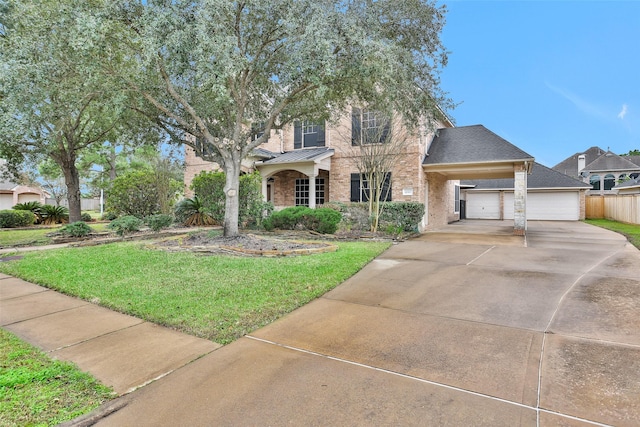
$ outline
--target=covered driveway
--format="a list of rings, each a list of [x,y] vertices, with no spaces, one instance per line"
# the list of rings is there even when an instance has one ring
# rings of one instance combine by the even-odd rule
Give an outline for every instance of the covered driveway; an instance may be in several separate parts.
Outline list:
[[[97,425],[262,425],[579,426],[598,425],[637,426],[640,412],[640,253],[620,235],[579,222],[530,222],[527,236],[513,236],[513,221],[464,221],[394,246],[336,289],[276,322],[210,354],[123,398],[124,407],[101,420]]]
[[[496,179],[514,178],[514,196],[513,201],[514,223],[513,234],[524,235],[527,229],[526,199],[527,195],[527,175],[531,173],[534,162],[533,157],[481,125],[470,126],[439,129],[437,135],[432,142],[423,163],[423,169],[427,176],[429,197],[428,216],[435,209],[430,205],[440,203],[442,199],[446,199],[446,195],[440,194],[443,190],[444,186],[440,184],[443,179],[448,181],[455,180]],[[437,225],[441,225],[438,218],[434,218]]]

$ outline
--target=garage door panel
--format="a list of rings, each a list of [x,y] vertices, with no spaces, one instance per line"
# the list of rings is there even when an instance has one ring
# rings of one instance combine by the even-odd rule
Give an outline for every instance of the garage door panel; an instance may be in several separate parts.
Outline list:
[[[529,193],[527,197],[527,218],[534,220],[579,220],[579,192],[553,192],[551,193]]]
[[[500,198],[499,193],[472,193],[468,192],[466,198],[466,217],[469,219],[500,219]]]

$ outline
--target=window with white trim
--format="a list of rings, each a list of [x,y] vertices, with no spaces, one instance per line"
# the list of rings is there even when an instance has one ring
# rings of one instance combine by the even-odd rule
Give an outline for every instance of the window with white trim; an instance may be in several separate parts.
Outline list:
[[[295,182],[295,206],[309,206],[309,195],[310,191],[309,178],[297,178]],[[316,178],[315,183],[316,181],[316,194],[315,201],[316,205],[321,205],[325,203],[325,178]]]

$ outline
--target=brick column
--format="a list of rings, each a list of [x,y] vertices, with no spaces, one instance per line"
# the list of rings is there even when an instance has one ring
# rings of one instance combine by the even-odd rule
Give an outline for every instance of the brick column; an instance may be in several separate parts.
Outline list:
[[[525,235],[527,228],[526,206],[527,190],[527,171],[525,165],[519,165],[515,167],[514,174],[514,235]]]

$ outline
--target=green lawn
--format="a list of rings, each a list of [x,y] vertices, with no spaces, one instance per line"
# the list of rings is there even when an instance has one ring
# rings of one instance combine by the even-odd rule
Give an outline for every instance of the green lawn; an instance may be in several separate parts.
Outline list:
[[[0,263],[0,272],[22,278],[158,324],[165,325],[190,334],[226,344],[270,322],[320,296],[354,274],[390,245],[383,242],[339,242],[337,252],[285,258],[259,258],[216,255],[204,256],[188,253],[174,253],[145,248],[143,243],[122,242],[91,247],[71,248],[25,253],[23,259]],[[0,329],[1,350],[0,355],[0,425],[51,425],[89,412],[109,397],[109,392],[87,376],[81,375],[69,366],[50,361],[47,357]],[[25,362],[14,362],[20,354],[25,354]]]
[[[0,263],[0,272],[14,276],[61,291],[143,319],[223,344],[228,343],[325,293],[352,275],[388,247],[389,243],[373,242],[340,242],[336,252],[294,257],[276,258],[221,256],[203,256],[190,253],[173,253],[145,248],[142,243],[117,243],[98,246],[25,253],[22,260]]]
[[[100,384],[89,375],[81,372],[72,364],[51,360],[46,354],[23,342],[5,330],[0,329],[0,426],[42,426],[55,425],[89,412],[114,396],[111,390]]]
[[[11,229],[0,229],[0,248],[5,248],[17,246],[37,246],[50,244],[53,240],[46,235],[54,232],[61,226],[53,227],[43,227],[35,226],[31,228],[15,230]],[[89,223],[89,226],[96,232],[101,232],[106,230],[107,223]]]
[[[609,230],[617,232],[623,235],[635,246],[640,249],[640,225],[634,224],[627,224],[605,219],[588,219],[584,221],[587,222],[586,223],[601,227]]]

